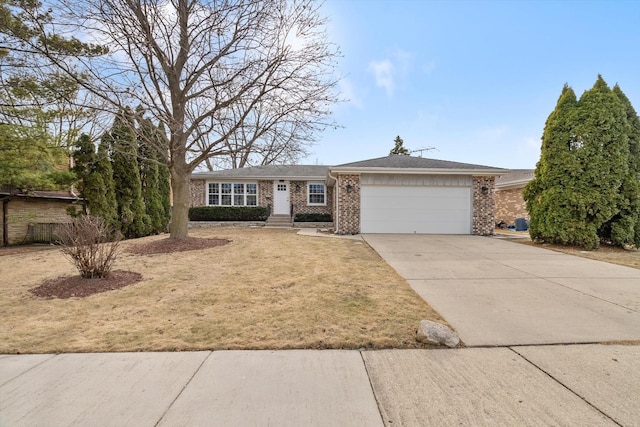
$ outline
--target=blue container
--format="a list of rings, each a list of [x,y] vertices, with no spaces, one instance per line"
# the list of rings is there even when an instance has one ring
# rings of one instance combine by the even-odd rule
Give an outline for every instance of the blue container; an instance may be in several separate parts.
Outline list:
[[[515,227],[516,231],[527,231],[528,229],[528,221],[524,218],[516,218],[515,221]]]

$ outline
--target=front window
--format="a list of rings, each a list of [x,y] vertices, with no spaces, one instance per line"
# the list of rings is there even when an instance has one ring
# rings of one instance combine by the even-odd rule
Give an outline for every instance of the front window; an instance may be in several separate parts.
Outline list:
[[[326,203],[325,192],[326,194],[326,188],[324,184],[308,184],[308,205],[325,205]]]
[[[224,183],[210,182],[208,185],[208,205],[217,206],[257,206],[257,184],[253,183]]]

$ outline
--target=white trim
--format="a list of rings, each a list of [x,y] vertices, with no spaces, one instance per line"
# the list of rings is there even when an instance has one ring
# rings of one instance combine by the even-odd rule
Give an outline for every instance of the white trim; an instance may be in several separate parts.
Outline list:
[[[268,176],[232,176],[219,174],[205,173],[192,173],[190,177],[193,180],[207,180],[215,183],[218,180],[231,181],[229,180],[238,181],[273,181],[286,179],[288,181],[320,181],[326,179],[326,175],[306,176],[284,176],[280,175]]]
[[[496,182],[493,187],[497,190],[502,190],[520,188],[524,188],[528,182],[532,181],[534,179],[532,178],[528,179],[524,179],[503,183],[498,183]]]
[[[205,181],[205,206],[213,206],[226,207],[241,206],[250,207],[259,206],[259,186],[256,181],[228,180],[211,180],[209,181]],[[218,184],[219,186],[218,199],[219,204],[210,204],[210,199],[209,184]],[[228,194],[231,196],[231,204],[222,204],[222,190],[221,185],[226,184],[231,185],[231,193]],[[244,186],[243,199],[243,204],[235,204],[235,184],[241,184]],[[256,193],[255,192],[256,205],[251,205],[247,204],[247,197],[254,194],[247,194],[247,188],[249,184],[255,185]]]
[[[307,206],[326,206],[327,204],[327,184],[324,182],[317,181],[315,182],[307,182]],[[311,193],[310,192],[310,186],[313,185],[322,185],[323,189],[323,196],[324,202],[322,203],[311,203],[310,200]],[[319,193],[315,193],[313,194],[317,194]]]

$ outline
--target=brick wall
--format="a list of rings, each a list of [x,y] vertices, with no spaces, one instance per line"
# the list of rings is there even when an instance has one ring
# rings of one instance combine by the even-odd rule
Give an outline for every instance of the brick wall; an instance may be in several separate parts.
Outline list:
[[[308,206],[308,190],[307,181],[290,181],[290,200],[294,207],[294,215],[301,213],[326,214],[333,214],[333,188],[327,187],[325,197],[326,205],[322,206]]]
[[[494,177],[473,177],[473,204],[472,208],[473,212],[472,234],[477,235],[493,235],[495,226],[494,210],[495,206]],[[486,188],[487,194],[483,194],[482,187]]]
[[[190,180],[190,207],[205,206],[206,204],[206,195],[205,184],[206,186],[205,180]]]
[[[337,179],[336,187],[338,187],[337,218],[334,218],[334,224],[336,224],[336,234],[346,235],[347,234],[360,234],[360,179],[359,175],[339,175]],[[346,190],[349,184],[352,189],[351,193]]]
[[[522,196],[523,187],[518,188],[495,190],[495,204],[496,202],[495,219],[497,223],[503,221],[506,223],[514,226],[516,218],[529,218],[529,215],[526,209],[526,203]]]
[[[260,206],[267,207],[269,204],[273,210],[273,181],[258,181],[258,205]]]
[[[290,181],[290,200],[294,205],[294,213],[322,213],[333,214],[333,188],[329,187],[326,188],[326,206],[307,206],[307,181]],[[190,206],[206,206],[206,180],[191,180],[190,185]],[[271,179],[267,181],[258,181],[258,206],[266,207],[270,204],[273,209],[273,187],[274,183]]]
[[[19,199],[11,199],[7,205],[7,214],[5,219],[7,223],[7,240],[9,245],[25,243],[28,236],[29,228],[29,224],[42,223],[67,223],[72,220],[66,212],[66,207],[74,203],[63,200],[51,200],[31,198],[21,198]],[[3,241],[3,231],[0,223],[0,245]]]

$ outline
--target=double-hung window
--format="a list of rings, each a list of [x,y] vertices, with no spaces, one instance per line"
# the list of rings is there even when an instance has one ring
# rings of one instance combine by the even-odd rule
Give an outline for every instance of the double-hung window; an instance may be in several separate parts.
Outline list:
[[[215,206],[257,206],[257,183],[228,183],[210,182],[208,185],[208,205]]]
[[[308,196],[308,205],[326,205],[326,189],[325,184],[319,183],[309,183],[307,192]]]

